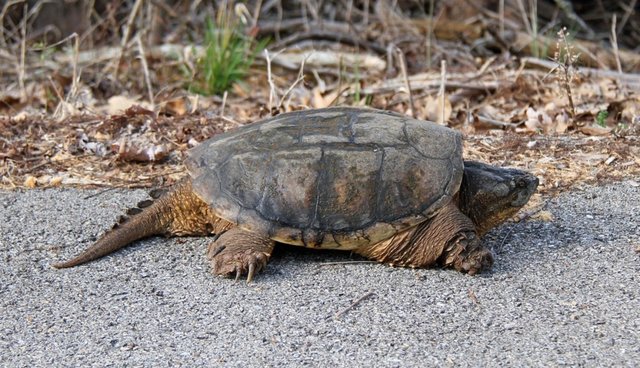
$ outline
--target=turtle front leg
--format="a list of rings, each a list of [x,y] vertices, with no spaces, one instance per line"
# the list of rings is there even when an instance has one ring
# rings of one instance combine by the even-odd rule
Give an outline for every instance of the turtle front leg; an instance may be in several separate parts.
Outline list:
[[[255,273],[263,269],[266,265],[270,257],[274,247],[274,241],[264,236],[235,227],[223,233],[213,242],[208,247],[207,257],[209,258],[213,274],[227,276],[231,276],[235,274],[236,280],[242,275],[247,274],[247,283],[251,282]]]
[[[454,268],[459,271],[473,275],[491,267],[493,263],[493,256],[490,250],[482,245],[473,222],[456,207],[453,202],[445,206],[431,219],[413,228],[395,235],[390,238],[373,245],[356,250],[356,252],[368,258],[384,263],[400,266],[422,268],[437,265]]]

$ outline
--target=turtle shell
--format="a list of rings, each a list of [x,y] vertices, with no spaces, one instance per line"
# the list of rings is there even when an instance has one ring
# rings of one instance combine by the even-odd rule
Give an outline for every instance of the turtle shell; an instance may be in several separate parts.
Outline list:
[[[456,194],[461,184],[463,169],[461,136],[457,132],[431,122],[417,120],[393,113],[369,109],[340,107],[287,113],[236,129],[203,142],[190,151],[186,164],[192,179],[193,191],[213,208],[217,215],[248,230],[265,234],[278,242],[313,247],[351,249],[378,242],[429,219]]]

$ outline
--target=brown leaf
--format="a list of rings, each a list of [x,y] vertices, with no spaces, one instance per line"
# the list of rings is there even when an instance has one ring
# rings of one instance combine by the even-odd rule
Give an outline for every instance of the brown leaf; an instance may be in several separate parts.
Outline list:
[[[31,188],[32,189],[36,187],[37,185],[37,179],[33,176],[30,175],[25,179],[24,184],[27,188]]]
[[[579,129],[582,133],[593,136],[603,136],[608,135],[611,133],[612,129],[611,128],[596,126],[598,125],[586,125],[579,128]]]
[[[566,113],[561,113],[556,115],[555,120],[555,132],[558,133],[565,133],[567,130],[569,126],[569,121],[568,117]]]
[[[541,109],[537,110],[531,107],[526,110],[526,117],[525,126],[529,131],[536,132],[540,130],[545,132],[548,131],[552,121],[550,116],[546,112]]]
[[[110,115],[114,115],[119,114],[124,112],[130,108],[135,105],[139,105],[146,109],[150,107],[148,103],[144,102],[137,101],[137,99],[119,95],[110,97],[107,105],[102,107],[105,112]]]
[[[127,108],[124,112],[124,113],[127,117],[131,117],[139,115],[144,115],[152,117],[154,117],[154,112],[138,104],[136,104]]]
[[[424,114],[426,115],[426,119],[440,124],[444,124],[450,119],[452,112],[452,107],[451,103],[445,95],[444,101],[441,96],[428,96],[425,100],[425,105]],[[443,103],[444,102],[444,112],[443,109]]]
[[[168,115],[179,116],[185,115],[190,109],[189,107],[190,105],[187,97],[180,97],[167,101],[163,104],[161,112]]]

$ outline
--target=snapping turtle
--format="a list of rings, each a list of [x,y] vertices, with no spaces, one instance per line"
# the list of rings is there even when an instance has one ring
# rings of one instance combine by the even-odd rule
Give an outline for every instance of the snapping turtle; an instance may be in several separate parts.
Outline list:
[[[189,178],[155,201],[142,203],[145,208],[129,211],[133,215],[106,233],[93,245],[73,259],[53,266],[57,268],[72,267],[106,255],[138,239],[157,234],[170,236],[193,235],[216,235],[207,252],[214,275],[246,275],[248,281],[266,265],[276,242],[315,248],[332,248],[352,251],[370,259],[389,264],[412,267],[447,266],[472,275],[492,266],[492,252],[481,244],[480,235],[514,215],[528,200],[538,185],[538,178],[520,170],[501,168],[462,159],[462,141],[459,133],[436,124],[378,110],[340,107],[287,113],[219,135],[192,149],[186,162]]]

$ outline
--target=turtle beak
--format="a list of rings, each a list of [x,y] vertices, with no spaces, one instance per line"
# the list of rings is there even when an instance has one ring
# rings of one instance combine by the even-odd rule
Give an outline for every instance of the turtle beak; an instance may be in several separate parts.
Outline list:
[[[537,188],[539,184],[539,179],[533,175],[528,173],[522,172],[522,174],[515,178],[513,183],[514,187],[521,189],[517,191],[515,199],[511,202],[511,206],[519,208],[525,205],[528,201]]]

